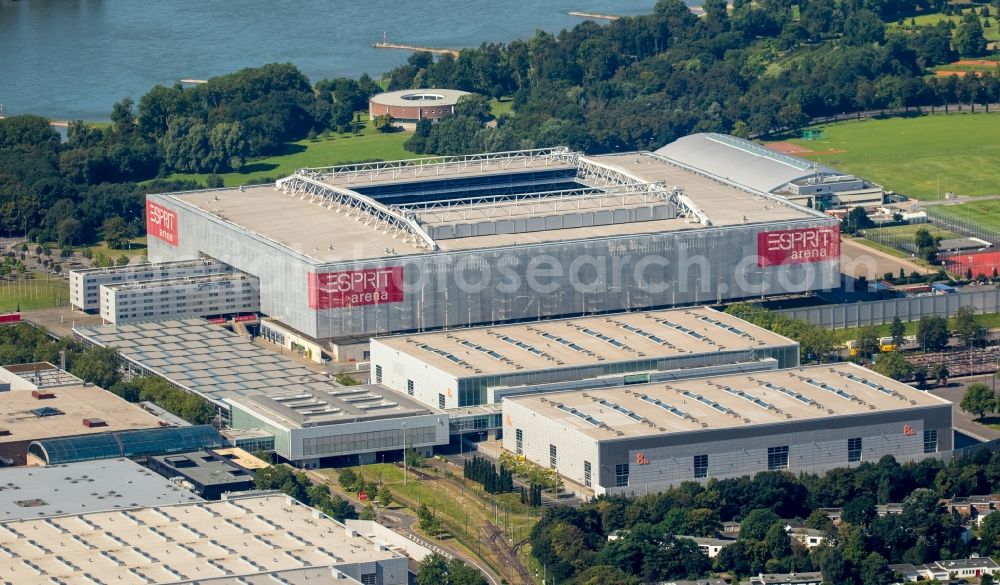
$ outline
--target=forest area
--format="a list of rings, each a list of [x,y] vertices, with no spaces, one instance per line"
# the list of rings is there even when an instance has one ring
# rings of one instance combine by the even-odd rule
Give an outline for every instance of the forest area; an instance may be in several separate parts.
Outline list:
[[[1000,77],[990,72],[938,77],[929,70],[960,57],[981,57],[987,52],[983,31],[998,11],[996,2],[965,13],[960,21],[894,28],[886,24],[905,22],[914,15],[948,10],[942,0],[737,0],[730,12],[724,0],[708,0],[704,17],[697,17],[679,0],[660,0],[650,15],[619,19],[603,25],[588,21],[556,34],[538,31],[532,38],[462,50],[458,56],[417,53],[388,74],[388,89],[446,87],[477,93],[461,101],[457,114],[439,123],[420,122],[405,146],[416,154],[455,154],[560,145],[591,153],[653,149],[687,134],[708,131],[754,136],[800,127],[814,117],[874,108],[897,108],[955,103],[994,103],[1000,100]],[[287,143],[326,132],[352,132],[370,96],[382,89],[371,77],[309,81],[293,64],[271,64],[216,77],[199,86],[156,86],[136,101],[128,96],[112,106],[107,127],[71,122],[64,142],[43,117],[26,115],[0,119],[0,236],[21,236],[66,247],[104,240],[106,222],[141,233],[145,193],[222,186],[215,174],[235,170],[260,157],[279,154]],[[511,98],[513,110],[493,118],[487,98]],[[209,173],[205,182],[165,180],[174,173]]]

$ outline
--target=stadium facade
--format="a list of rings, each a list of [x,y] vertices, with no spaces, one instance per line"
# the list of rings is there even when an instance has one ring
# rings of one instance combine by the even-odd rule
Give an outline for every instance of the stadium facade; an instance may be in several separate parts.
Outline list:
[[[433,158],[301,170],[273,185],[148,195],[149,259],[159,262],[212,258],[260,278],[260,311],[307,337],[323,340],[629,310],[655,308],[839,287],[839,225],[835,219],[764,191],[755,190],[652,152],[591,156],[556,148],[455,157]]]

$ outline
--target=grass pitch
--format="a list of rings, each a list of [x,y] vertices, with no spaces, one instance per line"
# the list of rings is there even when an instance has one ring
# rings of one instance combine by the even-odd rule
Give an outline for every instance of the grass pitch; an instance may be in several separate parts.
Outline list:
[[[18,277],[13,277],[8,280],[0,281],[0,313],[67,306],[69,301],[69,286],[66,280],[41,272],[31,273],[28,278]]]
[[[797,154],[884,185],[888,189],[920,199],[943,199],[946,192],[972,196],[1000,194],[1000,134],[1000,113],[931,115],[842,122],[810,128],[824,130],[824,139],[808,140],[792,138],[787,141],[813,151]]]
[[[968,223],[981,226],[1000,233],[1000,200],[984,200],[982,201],[975,201],[954,205],[946,205],[934,206],[934,212],[961,223]]]

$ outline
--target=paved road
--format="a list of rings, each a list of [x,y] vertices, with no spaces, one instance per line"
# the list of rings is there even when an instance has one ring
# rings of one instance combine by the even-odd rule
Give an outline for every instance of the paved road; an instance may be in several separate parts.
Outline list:
[[[929,389],[930,393],[953,402],[953,420],[955,428],[964,434],[983,441],[988,441],[1000,438],[1000,430],[994,429],[975,421],[973,417],[959,408],[959,404],[968,386],[974,383],[984,383],[992,387],[995,377],[988,375],[986,376],[973,376],[962,378],[953,378],[947,387]]]

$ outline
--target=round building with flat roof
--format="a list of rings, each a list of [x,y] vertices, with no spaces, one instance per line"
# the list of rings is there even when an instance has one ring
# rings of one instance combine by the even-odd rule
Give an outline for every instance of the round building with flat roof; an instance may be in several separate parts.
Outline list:
[[[388,114],[397,121],[403,123],[415,123],[422,119],[436,120],[452,114],[458,99],[469,93],[460,90],[440,89],[413,89],[381,93],[373,96],[369,100],[369,112],[371,118]]]

